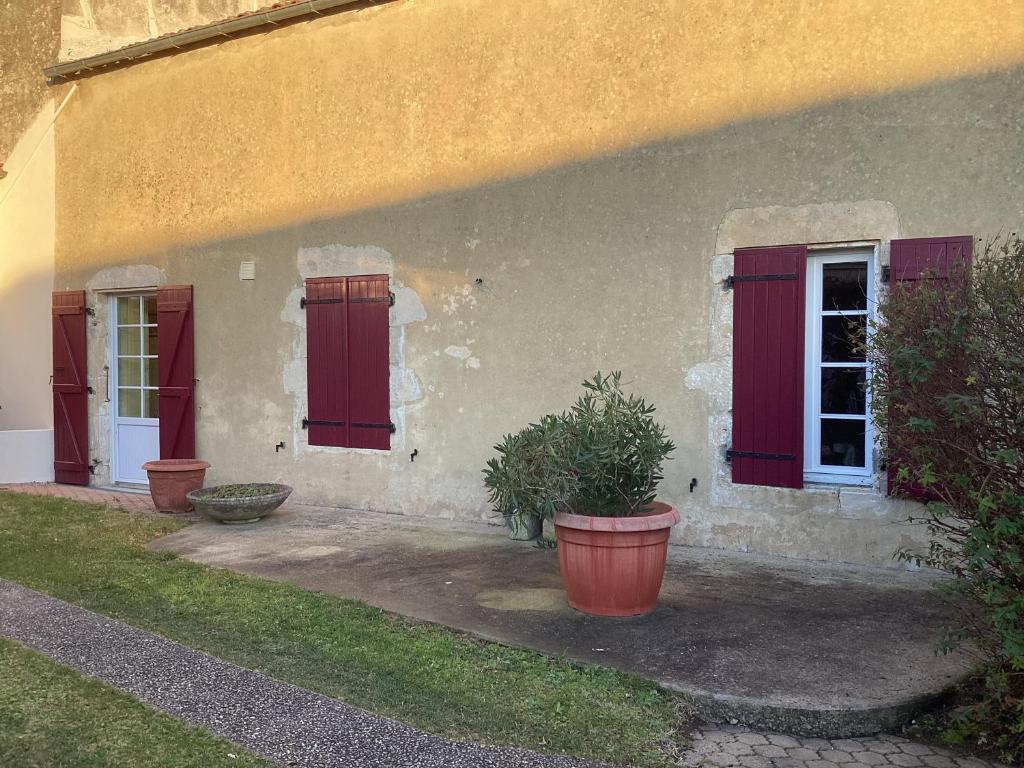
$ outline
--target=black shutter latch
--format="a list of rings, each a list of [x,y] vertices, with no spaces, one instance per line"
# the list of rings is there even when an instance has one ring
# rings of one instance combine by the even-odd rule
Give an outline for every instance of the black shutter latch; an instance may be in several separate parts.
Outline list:
[[[725,289],[733,289],[736,283],[743,282],[759,282],[766,281],[795,280],[799,279],[797,273],[785,273],[781,274],[766,274],[744,275],[731,275],[724,280],[723,284]]]
[[[744,451],[728,449],[726,452],[726,461],[730,461],[734,458],[748,458],[765,460],[788,461],[792,461],[796,459],[795,454],[770,453],[751,451]]]

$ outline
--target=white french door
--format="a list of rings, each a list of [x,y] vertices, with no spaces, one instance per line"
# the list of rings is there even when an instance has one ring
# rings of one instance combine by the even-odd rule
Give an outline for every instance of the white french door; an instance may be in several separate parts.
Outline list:
[[[148,484],[147,473],[140,468],[145,462],[159,458],[159,443],[157,359],[157,309],[155,296],[118,296],[111,299],[112,332],[111,337],[113,363],[111,373],[112,428],[112,478],[114,482]]]

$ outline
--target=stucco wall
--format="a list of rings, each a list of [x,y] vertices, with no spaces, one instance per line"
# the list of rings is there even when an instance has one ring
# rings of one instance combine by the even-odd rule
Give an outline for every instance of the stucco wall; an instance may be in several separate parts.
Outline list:
[[[145,40],[217,21],[273,4],[259,0],[62,0],[60,61],[65,61],[88,57]]]
[[[638,12],[616,2],[483,4],[474,0],[440,0],[430,3],[395,2],[87,78],[58,125],[58,288],[84,287],[114,266],[149,265],[167,282],[196,285],[198,451],[213,464],[209,480],[278,479],[294,484],[299,499],[411,514],[468,517],[488,516],[479,472],[499,436],[572,401],[584,376],[620,367],[634,388],[653,399],[679,448],[667,472],[662,495],[682,510],[681,541],[807,557],[883,562],[913,534],[898,523],[906,514],[873,491],[731,492],[723,480],[720,428],[729,385],[721,281],[731,237],[764,221],[764,244],[793,231],[830,239],[886,240],[894,236],[989,233],[1021,221],[1024,189],[1021,88],[1024,84],[1024,7],[992,1],[968,18],[955,3],[789,5],[753,15],[747,3],[666,3]],[[297,421],[302,409],[302,316],[296,305],[304,273],[361,269],[365,259],[392,275],[403,302],[392,314],[392,409],[399,427],[391,454],[309,449]],[[237,279],[241,260],[256,261],[256,281]]]
[[[33,0],[29,2],[7,2],[0,10],[0,123],[0,164],[3,164],[44,103],[51,98],[41,68],[54,62],[57,53],[60,37],[60,0]]]
[[[49,381],[52,363],[51,346],[50,299],[54,277],[55,204],[55,158],[52,126],[54,102],[47,100],[12,151],[6,166],[9,175],[0,181],[0,430],[31,430],[52,428],[52,403]]]

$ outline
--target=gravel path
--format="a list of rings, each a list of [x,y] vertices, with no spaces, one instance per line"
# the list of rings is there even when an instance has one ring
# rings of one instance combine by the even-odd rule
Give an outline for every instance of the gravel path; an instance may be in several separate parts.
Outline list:
[[[207,729],[281,765],[324,768],[578,768],[599,765],[565,757],[540,755],[529,751],[452,742],[223,661],[0,578],[0,633],[61,663],[106,682],[170,714]],[[679,760],[683,768],[999,768],[1003,767],[891,735],[838,740],[803,738],[754,731],[736,726],[710,726],[694,732],[694,748]]]
[[[104,681],[184,721],[207,729],[281,765],[323,768],[580,768],[597,764],[556,756],[546,756],[522,750],[447,741],[386,718],[370,714],[337,701],[245,669],[4,580],[0,579],[0,633],[61,663]]]

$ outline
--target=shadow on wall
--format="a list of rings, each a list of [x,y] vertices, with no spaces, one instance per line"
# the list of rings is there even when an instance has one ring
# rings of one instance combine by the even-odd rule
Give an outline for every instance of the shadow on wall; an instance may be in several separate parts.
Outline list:
[[[426,321],[411,325],[403,339],[406,364],[423,385],[423,399],[410,406],[406,450],[421,449],[415,468],[443,459],[452,484],[438,484],[438,499],[455,487],[479,487],[478,470],[499,435],[570,403],[582,379],[599,369],[622,368],[634,386],[652,399],[681,448],[665,482],[669,499],[685,499],[693,467],[707,464],[705,395],[685,388],[685,371],[708,357],[708,316],[716,286],[709,275],[716,228],[729,209],[835,201],[882,200],[896,206],[903,236],[992,232],[1022,217],[1024,135],[1012,128],[1024,121],[1024,106],[1015,96],[1024,81],[1024,70],[1018,69],[881,96],[845,101],[654,144],[538,174],[237,238],[181,245],[163,251],[109,256],[109,263],[152,263],[166,271],[168,283],[195,283],[201,439],[230,440],[234,457],[266,442],[266,458],[252,459],[254,468],[274,466],[273,444],[292,429],[293,405],[280,381],[295,352],[281,317],[292,291],[301,286],[296,260],[299,249],[372,245],[394,259],[395,278],[415,291],[426,309]],[[58,259],[59,288],[81,288],[93,274],[95,265],[72,258],[66,245]],[[238,264],[256,260],[256,281],[238,281]],[[409,505],[435,503],[431,490]],[[455,501],[462,506],[483,505],[476,496]]]

